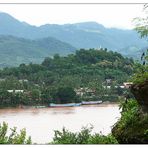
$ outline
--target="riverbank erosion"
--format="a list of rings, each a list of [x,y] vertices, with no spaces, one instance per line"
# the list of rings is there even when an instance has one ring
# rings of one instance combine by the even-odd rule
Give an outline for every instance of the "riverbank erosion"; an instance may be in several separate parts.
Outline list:
[[[114,126],[112,130],[112,133],[117,140],[120,144],[148,144],[148,81],[146,81],[140,84],[136,84],[132,85],[131,90],[131,91],[135,97],[135,100],[129,100],[128,103],[126,103],[122,104],[122,107],[121,118]]]

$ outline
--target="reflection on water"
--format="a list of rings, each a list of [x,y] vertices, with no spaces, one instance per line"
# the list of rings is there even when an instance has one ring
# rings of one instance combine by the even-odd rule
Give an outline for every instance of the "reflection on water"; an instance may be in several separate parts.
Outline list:
[[[37,108],[21,109],[0,109],[0,123],[4,121],[8,123],[10,128],[15,126],[19,128],[18,129],[26,128],[27,134],[31,136],[33,141],[33,142],[40,143],[48,143],[52,138],[54,134],[53,130],[60,130],[64,127],[65,127],[71,131],[75,132],[80,130],[82,126],[93,125],[94,128],[93,131],[94,132],[106,134],[110,133],[111,129],[111,128],[118,119],[120,117],[120,113],[118,105],[114,104],[102,104],[98,105],[84,106],[77,107],[73,107],[51,108],[41,108],[35,109]]]
[[[76,109],[77,108],[71,107],[60,107],[58,108],[49,108],[53,111],[50,113],[55,115],[58,114],[74,114]]]

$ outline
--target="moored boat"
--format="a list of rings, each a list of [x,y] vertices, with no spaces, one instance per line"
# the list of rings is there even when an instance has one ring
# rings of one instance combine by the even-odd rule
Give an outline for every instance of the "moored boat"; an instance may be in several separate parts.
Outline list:
[[[46,108],[46,106],[35,106],[35,108]]]
[[[71,107],[80,106],[82,104],[80,103],[72,103],[62,104],[58,104],[50,103],[49,107]]]
[[[75,106],[81,106],[83,104],[81,103],[75,103]]]
[[[87,105],[100,104],[102,103],[102,100],[98,101],[82,101],[82,105]]]

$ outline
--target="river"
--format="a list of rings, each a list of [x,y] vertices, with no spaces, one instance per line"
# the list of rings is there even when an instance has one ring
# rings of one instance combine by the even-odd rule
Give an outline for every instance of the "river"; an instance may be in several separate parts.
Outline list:
[[[64,127],[69,130],[75,132],[80,131],[80,130],[82,126],[86,126],[91,127],[89,126],[93,125],[93,132],[99,133],[100,132],[105,135],[111,132],[111,128],[117,121],[120,117],[119,105],[115,104],[100,104],[99,105],[83,106],[77,107],[73,107],[51,108],[37,108],[21,109],[15,108],[17,109],[0,109],[0,122],[1,124],[4,120],[11,128],[15,126],[16,125],[18,133],[21,128],[26,128],[27,136],[31,136],[32,138],[33,143],[44,144],[42,143],[47,143],[51,141],[54,135],[54,130],[60,130]]]

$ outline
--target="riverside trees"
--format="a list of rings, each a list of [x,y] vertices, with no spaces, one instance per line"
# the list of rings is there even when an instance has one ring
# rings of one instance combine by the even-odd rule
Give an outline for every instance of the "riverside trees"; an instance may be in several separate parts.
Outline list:
[[[71,93],[67,96],[72,100],[68,100],[70,103],[74,98],[78,98],[78,96],[74,97],[75,95],[72,90],[83,88],[88,88],[93,91],[95,97],[102,100],[104,95],[111,95],[110,90],[106,90],[106,85],[114,86],[116,85],[120,86],[128,79],[130,75],[133,71],[133,67],[134,63],[132,59],[125,58],[120,54],[116,52],[108,51],[105,49],[91,49],[87,50],[83,49],[79,49],[75,54],[71,54],[66,57],[61,56],[57,54],[52,58],[48,57],[40,64],[34,64],[30,63],[29,65],[22,64],[18,67],[9,68],[5,68],[2,70],[0,70],[0,91],[7,96],[1,95],[1,100],[5,100],[5,98],[14,98],[11,96],[18,96],[19,98],[16,103],[17,104],[21,103],[27,105],[44,104],[48,104],[51,102],[56,102],[57,98],[61,98],[62,93],[65,99],[67,92],[65,89],[69,88]],[[23,94],[19,95],[15,93],[10,94],[5,92],[8,90],[17,90],[19,89],[23,90]],[[108,79],[112,79],[112,84],[107,84],[104,82]],[[118,91],[113,90],[112,95],[116,94],[117,97]],[[12,100],[10,99],[8,104],[11,104]],[[121,90],[119,95],[122,95]],[[83,97],[78,100],[84,99]],[[60,100],[62,102],[68,102]],[[59,90],[60,94],[57,93]]]

